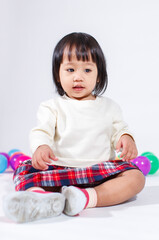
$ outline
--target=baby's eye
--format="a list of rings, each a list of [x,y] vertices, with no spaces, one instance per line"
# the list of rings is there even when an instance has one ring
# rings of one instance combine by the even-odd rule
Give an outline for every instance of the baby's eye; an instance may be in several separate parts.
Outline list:
[[[87,73],[91,72],[91,69],[85,69],[86,74]]]
[[[68,72],[74,72],[74,69],[72,68],[67,69]]]

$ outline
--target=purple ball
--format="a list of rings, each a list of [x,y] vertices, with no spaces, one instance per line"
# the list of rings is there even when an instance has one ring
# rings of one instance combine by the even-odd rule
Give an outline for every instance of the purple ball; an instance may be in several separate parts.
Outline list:
[[[145,176],[150,172],[151,167],[151,163],[149,159],[147,157],[143,156],[140,156],[130,161],[132,162],[142,171]]]
[[[15,163],[18,157],[23,155],[23,153],[22,153],[18,152],[20,153],[14,154],[12,155],[10,159],[10,164],[13,170],[15,170]]]
[[[9,167],[10,163],[10,158],[9,154],[8,154],[4,152],[0,152],[0,154],[6,157],[7,159],[7,169]]]

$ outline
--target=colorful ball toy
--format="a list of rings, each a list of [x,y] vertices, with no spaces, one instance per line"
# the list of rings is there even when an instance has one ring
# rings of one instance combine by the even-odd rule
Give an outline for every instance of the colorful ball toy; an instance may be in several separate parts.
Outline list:
[[[24,161],[32,158],[26,155],[22,155],[16,158],[18,159],[15,160],[15,164],[14,165],[15,169]]]
[[[151,164],[151,168],[149,174],[153,174],[157,172],[159,168],[159,160],[153,153],[149,152],[145,152],[141,154],[141,156],[145,156],[146,157],[150,160]]]
[[[145,176],[150,172],[151,166],[150,160],[146,157],[144,156],[140,156],[130,161],[133,163],[142,171]]]
[[[2,152],[0,152],[0,173],[4,172],[7,168],[10,165],[13,170],[15,170],[19,165],[20,164],[24,161],[30,159],[31,159],[31,157],[26,155],[23,153],[18,149],[14,149],[10,150],[8,153]]]
[[[8,154],[4,152],[0,152],[0,155],[2,155],[6,157],[7,159],[7,169],[9,167],[10,163],[10,158],[9,154]]]
[[[11,149],[8,153],[9,157],[10,156],[15,153],[17,152],[21,152],[20,151],[19,149]]]
[[[21,152],[16,152],[12,154],[10,158],[10,166],[11,166],[14,171],[15,169],[15,165],[17,158],[23,155],[25,155]]]
[[[6,170],[8,162],[7,157],[5,157],[5,156],[0,154],[0,173],[4,172]]]
[[[118,151],[118,156],[117,154],[115,160],[122,160],[121,156],[120,158],[122,151],[122,149],[119,153]]]

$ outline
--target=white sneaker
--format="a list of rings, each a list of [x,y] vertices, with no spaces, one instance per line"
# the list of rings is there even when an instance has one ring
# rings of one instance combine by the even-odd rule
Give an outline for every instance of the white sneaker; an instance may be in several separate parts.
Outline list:
[[[65,197],[65,204],[64,213],[70,216],[74,216],[80,213],[85,207],[87,199],[86,198],[85,194],[79,189],[77,187],[71,186],[67,187],[65,186],[63,187],[62,188],[62,193]]]
[[[15,192],[7,195],[4,199],[3,206],[6,216],[14,221],[19,222],[19,223],[32,221],[44,218],[48,218],[53,217],[60,215],[63,211],[65,204],[65,197],[60,193],[50,193],[46,194],[33,192],[26,191],[23,191],[19,192]]]

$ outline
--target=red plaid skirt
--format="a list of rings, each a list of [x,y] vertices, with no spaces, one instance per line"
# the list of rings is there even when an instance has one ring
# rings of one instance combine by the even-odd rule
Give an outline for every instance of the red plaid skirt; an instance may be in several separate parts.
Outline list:
[[[15,191],[23,191],[31,187],[56,187],[73,185],[81,187],[87,187],[96,186],[116,175],[127,170],[138,169],[138,167],[132,163],[119,160],[115,160],[107,161],[89,167],[81,168],[76,168],[66,167],[60,166],[50,165],[48,169],[44,171],[38,170],[32,167],[31,160],[26,160],[15,170],[13,178],[15,185]]]

